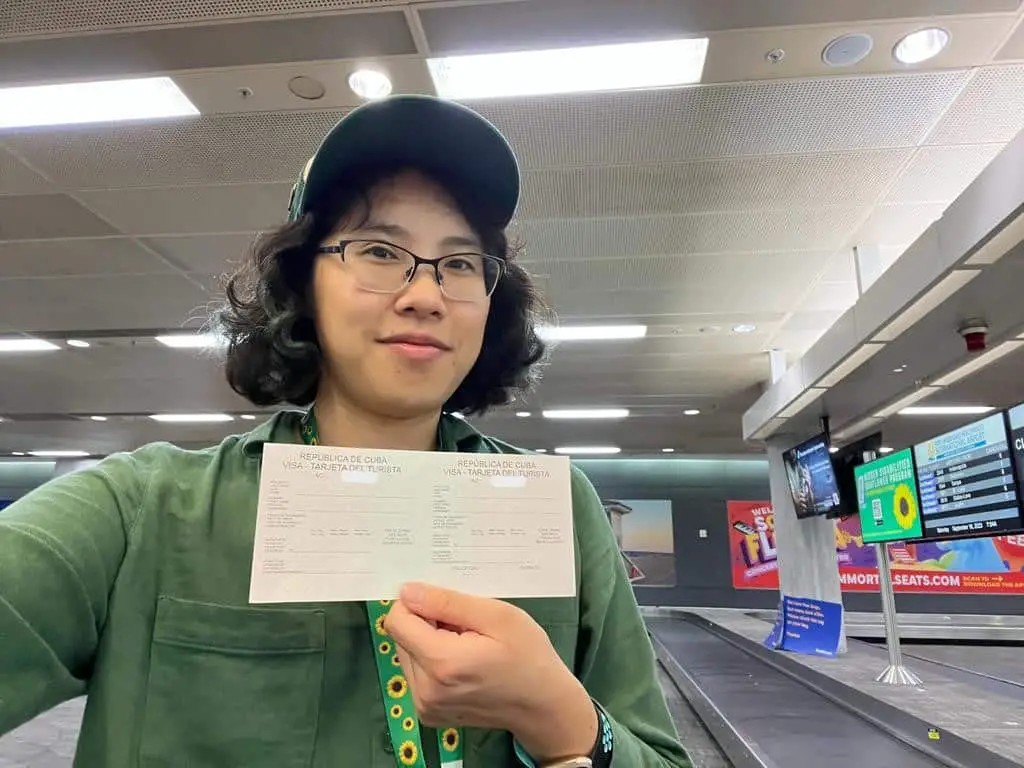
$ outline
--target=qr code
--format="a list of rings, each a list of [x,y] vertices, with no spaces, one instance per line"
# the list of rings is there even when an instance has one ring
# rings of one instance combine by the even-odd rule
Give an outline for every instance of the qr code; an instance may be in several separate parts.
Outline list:
[[[876,498],[872,500],[872,516],[875,526],[879,526],[883,525],[883,516],[881,500]]]

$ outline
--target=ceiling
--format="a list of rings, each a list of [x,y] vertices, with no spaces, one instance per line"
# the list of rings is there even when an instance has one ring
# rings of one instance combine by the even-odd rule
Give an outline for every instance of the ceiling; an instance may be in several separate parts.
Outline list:
[[[470,103],[507,133],[524,167],[524,195],[513,233],[524,243],[523,262],[537,277],[564,324],[646,323],[650,331],[644,340],[564,344],[556,349],[539,390],[529,400],[483,419],[483,428],[526,447],[614,443],[629,452],[720,454],[758,450],[742,441],[740,420],[769,377],[768,349],[797,358],[858,298],[852,247],[875,248],[889,264],[927,228],[1024,126],[1024,13],[1019,0],[789,0],[777,2],[674,0],[515,0],[507,2],[374,2],[359,0],[64,2],[9,0],[0,7],[0,85],[169,73],[201,110],[202,117],[149,123],[0,132],[0,333],[90,340],[88,349],[0,357],[0,452],[74,448],[100,454],[163,438],[187,445],[207,443],[246,425],[169,426],[145,418],[154,411],[255,413],[226,387],[213,356],[163,348],[151,341],[156,332],[201,326],[223,274],[260,231],[282,222],[292,181],[327,129],[358,101],[345,84],[350,71],[370,61],[389,70],[398,92],[431,92],[424,56],[708,34],[710,46],[703,84],[690,88],[477,101]],[[950,47],[927,65],[900,67],[888,55],[895,40],[932,19],[952,32]],[[819,58],[825,42],[852,29],[871,33],[877,44],[865,61],[846,70],[831,70]],[[612,405],[632,410],[623,422],[554,423],[515,416],[515,411]],[[325,98],[311,103],[291,95],[286,83],[301,73],[325,84]],[[770,64],[764,54],[780,47],[787,52],[781,64]]]

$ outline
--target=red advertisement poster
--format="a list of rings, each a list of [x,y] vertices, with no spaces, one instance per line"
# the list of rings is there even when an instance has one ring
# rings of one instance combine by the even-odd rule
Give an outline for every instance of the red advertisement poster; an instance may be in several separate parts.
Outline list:
[[[960,594],[1024,594],[1024,535],[919,544],[891,544],[889,553],[895,591]],[[733,586],[738,589],[778,589],[777,559],[773,509],[768,501],[727,501],[727,511]],[[878,591],[878,577],[874,546],[863,544],[859,518],[855,517],[836,521],[836,550],[841,583],[843,591]]]

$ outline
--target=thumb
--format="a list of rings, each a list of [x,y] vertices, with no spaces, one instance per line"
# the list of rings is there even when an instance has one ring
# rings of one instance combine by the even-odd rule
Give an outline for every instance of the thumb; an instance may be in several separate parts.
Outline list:
[[[426,620],[455,627],[462,631],[471,631],[490,636],[496,624],[501,623],[507,605],[499,601],[470,595],[421,583],[410,583],[403,586],[400,599],[409,611]]]

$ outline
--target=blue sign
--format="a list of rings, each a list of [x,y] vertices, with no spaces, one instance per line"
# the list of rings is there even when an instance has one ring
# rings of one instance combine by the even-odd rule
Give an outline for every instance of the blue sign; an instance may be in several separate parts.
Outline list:
[[[769,634],[762,643],[767,647],[774,650],[781,650],[784,630],[785,614],[785,597],[779,603],[776,615],[776,620]]]
[[[765,644],[774,638],[781,622],[781,644],[771,646],[786,651],[834,658],[838,652],[841,633],[843,609],[842,604],[806,598],[798,598],[783,596],[782,609],[776,625]]]

